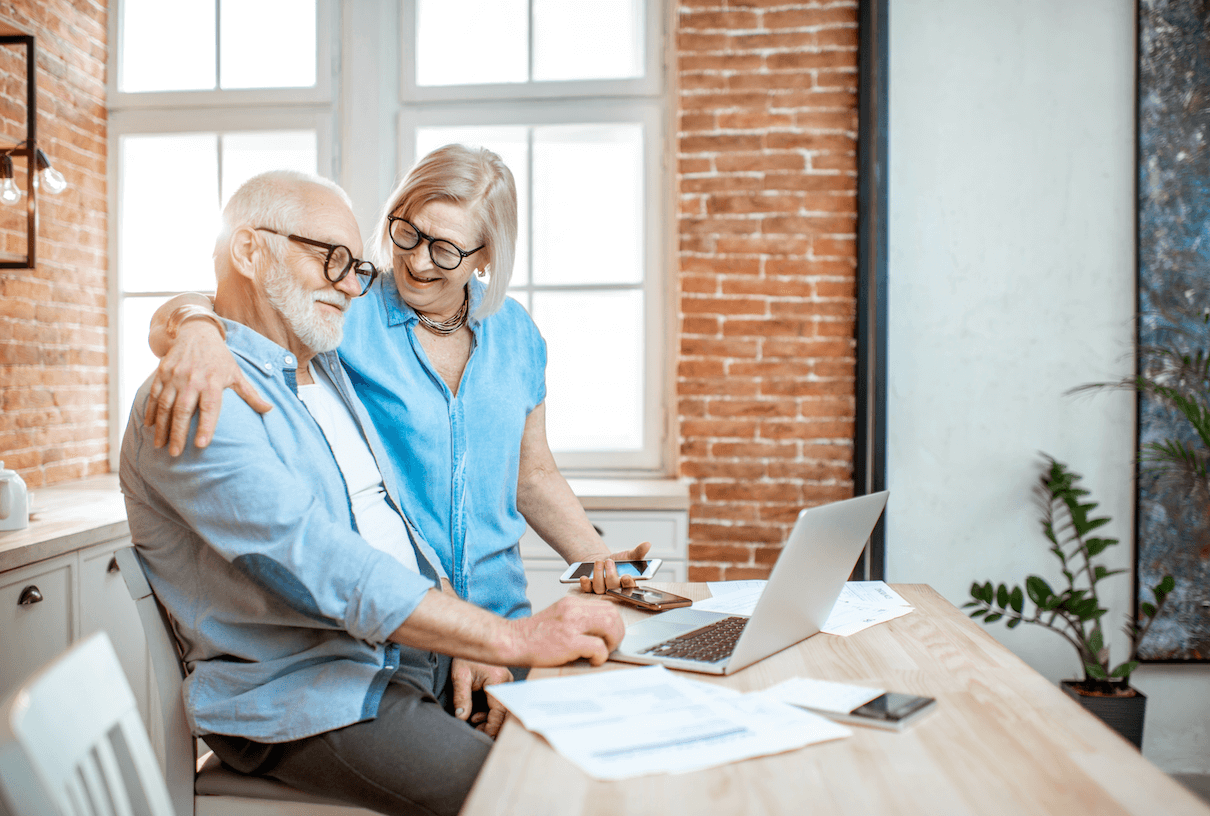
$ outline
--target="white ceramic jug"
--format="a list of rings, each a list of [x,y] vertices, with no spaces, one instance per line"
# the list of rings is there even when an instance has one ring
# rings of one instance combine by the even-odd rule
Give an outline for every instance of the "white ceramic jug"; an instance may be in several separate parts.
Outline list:
[[[5,469],[4,463],[0,460],[0,531],[22,529],[27,527],[29,523],[27,488],[23,480],[16,471]]]

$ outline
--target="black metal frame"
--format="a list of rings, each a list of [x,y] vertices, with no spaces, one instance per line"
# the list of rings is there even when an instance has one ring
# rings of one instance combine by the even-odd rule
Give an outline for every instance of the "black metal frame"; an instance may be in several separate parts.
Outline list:
[[[888,12],[889,0],[862,0],[859,9],[859,38],[858,203],[856,359],[856,413],[853,478],[855,495],[866,495],[886,488],[887,308],[887,188],[889,31]],[[853,574],[859,580],[883,580],[885,576],[885,512],[875,528]]]
[[[24,45],[26,56],[27,95],[26,137],[18,144],[24,144],[5,151],[12,156],[24,157],[26,161],[27,201],[27,252],[25,262],[0,260],[0,269],[17,269],[34,268],[36,263],[37,210],[35,178],[36,134],[37,111],[36,106],[36,87],[35,76],[36,60],[35,37],[31,35],[0,35],[0,46]]]

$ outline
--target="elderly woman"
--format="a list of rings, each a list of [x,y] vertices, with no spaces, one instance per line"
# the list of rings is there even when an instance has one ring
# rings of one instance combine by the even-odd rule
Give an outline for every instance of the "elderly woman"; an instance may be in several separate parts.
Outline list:
[[[451,144],[433,151],[414,166],[389,196],[372,239],[380,268],[392,267],[348,311],[340,355],[412,497],[405,510],[437,553],[459,596],[508,618],[530,613],[518,544],[527,523],[568,562],[596,561],[593,579],[581,578],[582,590],[600,592],[633,579],[619,579],[612,561],[643,558],[649,544],[611,555],[554,462],[545,434],[545,343],[526,310],[505,295],[513,267],[517,226],[516,190],[511,173],[496,153]],[[215,425],[223,388],[232,387],[257,410],[269,410],[234,364],[207,316],[208,298],[185,294],[166,303],[153,317],[151,346],[163,358],[149,397],[148,423],[157,425],[156,444],[169,443],[173,455],[183,450],[192,413],[200,409],[195,445],[206,446]]]

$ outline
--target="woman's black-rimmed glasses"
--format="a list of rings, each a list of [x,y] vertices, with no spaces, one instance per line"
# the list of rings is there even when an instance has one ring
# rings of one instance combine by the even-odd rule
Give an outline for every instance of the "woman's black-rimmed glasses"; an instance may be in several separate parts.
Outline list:
[[[350,250],[345,246],[326,243],[293,234],[286,235],[270,228],[257,227],[256,230],[265,231],[287,238],[288,240],[326,250],[324,265],[324,275],[329,282],[336,284],[342,281],[351,270],[355,271],[360,288],[358,296],[363,295],[368,290],[378,274],[378,269],[370,262],[354,258]],[[334,275],[332,270],[340,270]]]
[[[414,249],[422,240],[427,241],[431,260],[437,267],[447,270],[454,270],[459,266],[464,258],[483,249],[485,245],[469,251],[464,251],[448,240],[435,238],[419,231],[409,220],[388,214],[389,234],[392,242],[401,249],[408,250]]]

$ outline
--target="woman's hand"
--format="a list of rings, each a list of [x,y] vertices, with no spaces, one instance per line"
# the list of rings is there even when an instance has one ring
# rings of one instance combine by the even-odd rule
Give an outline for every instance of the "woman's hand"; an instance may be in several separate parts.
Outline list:
[[[611,554],[603,560],[595,560],[592,578],[584,577],[579,578],[581,591],[586,593],[603,594],[609,589],[616,589],[620,587],[632,587],[636,584],[634,577],[629,575],[618,577],[615,562],[624,561],[642,560],[651,547],[650,542],[643,542],[632,549]]]
[[[204,320],[189,320],[181,324],[176,340],[160,362],[150,389],[145,412],[145,426],[155,426],[154,445],[159,448],[168,443],[170,456],[178,456],[184,449],[194,411],[200,411],[194,443],[198,448],[205,448],[211,440],[220,412],[223,390],[230,387],[257,412],[264,413],[272,409],[272,405],[263,399],[242,372],[214,325]]]

